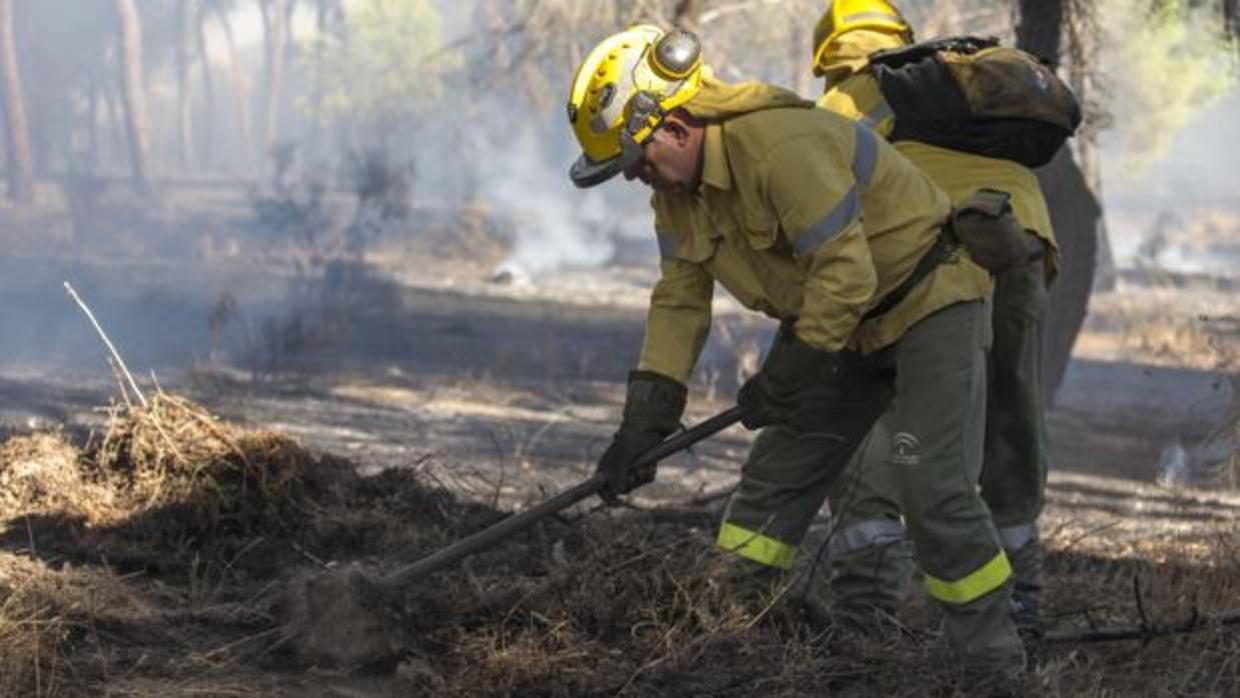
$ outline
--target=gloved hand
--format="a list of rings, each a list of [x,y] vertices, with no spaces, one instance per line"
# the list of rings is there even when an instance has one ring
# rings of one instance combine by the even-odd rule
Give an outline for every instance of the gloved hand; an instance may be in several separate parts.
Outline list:
[[[741,423],[750,430],[774,424],[791,422],[799,407],[799,394],[810,383],[834,373],[836,366],[836,354],[813,347],[799,339],[790,328],[783,328],[778,334],[760,371],[749,379],[739,390],[736,400],[742,412]]]
[[[628,387],[621,426],[598,463],[597,471],[607,477],[607,486],[601,494],[606,501],[613,503],[616,497],[654,480],[658,464],[651,463],[639,468],[633,467],[633,461],[656,446],[679,428],[687,397],[687,388],[678,381],[650,371],[632,371],[629,376]]]

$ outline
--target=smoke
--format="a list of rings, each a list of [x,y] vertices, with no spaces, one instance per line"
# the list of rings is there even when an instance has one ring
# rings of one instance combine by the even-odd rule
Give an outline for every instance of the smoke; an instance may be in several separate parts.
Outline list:
[[[1133,12],[1129,2],[1119,0],[1105,0],[1101,6],[1101,16],[1108,40],[1103,42],[1100,57],[1102,71],[1107,79],[1105,90],[1114,122],[1109,136],[1118,146],[1122,166],[1115,169],[1123,179],[1144,176],[1168,154],[1177,133],[1189,126],[1196,117],[1234,90],[1239,75],[1235,56],[1223,30],[1223,20],[1216,7],[1208,3],[1198,7],[1147,13]]]
[[[610,239],[614,218],[600,191],[574,192],[563,166],[557,171],[549,160],[544,142],[531,130],[526,130],[488,158],[484,173],[480,173],[481,196],[491,204],[497,215],[509,222],[513,239],[513,252],[504,265],[532,275],[573,267],[591,267],[603,264],[611,257],[615,247]]]

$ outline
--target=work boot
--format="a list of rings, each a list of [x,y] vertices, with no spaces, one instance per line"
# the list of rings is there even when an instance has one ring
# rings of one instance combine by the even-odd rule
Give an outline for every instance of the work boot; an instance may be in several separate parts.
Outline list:
[[[779,593],[788,575],[785,570],[756,563],[746,559],[736,558],[729,566],[726,580],[734,598],[746,606],[759,610],[769,604],[775,595]]]
[[[1017,550],[1007,552],[1012,568],[1012,600],[1014,609],[1013,618],[1021,638],[1027,642],[1040,636],[1042,630],[1041,607],[1041,575],[1043,563],[1043,551],[1039,540],[1034,538]]]
[[[1024,690],[1025,676],[1024,671],[1008,667],[974,667],[963,669],[957,682],[957,690],[954,695],[968,696],[970,698],[1021,698],[1028,693]]]
[[[955,650],[962,669],[973,674],[1000,677],[1008,675],[1018,675],[1024,672],[1027,658],[1025,646],[1015,629],[1011,597],[1011,583],[1009,582],[980,597],[962,604],[941,603],[940,607],[944,613],[944,630],[950,644]]]
[[[833,615],[836,625],[854,632],[877,637],[886,636],[893,626],[893,619],[909,597],[915,566],[912,559],[911,543],[906,539],[895,543],[868,546],[832,558],[830,585]]]
[[[733,563],[727,582],[734,598],[754,615],[763,614],[765,619],[775,623],[788,632],[794,634],[806,631],[817,634],[831,627],[831,614],[827,604],[803,584],[804,578],[791,571],[766,566],[747,560],[740,559]]]

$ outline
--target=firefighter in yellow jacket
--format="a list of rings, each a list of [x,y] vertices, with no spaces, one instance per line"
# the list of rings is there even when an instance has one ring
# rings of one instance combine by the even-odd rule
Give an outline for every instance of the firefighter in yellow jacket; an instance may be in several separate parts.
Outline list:
[[[868,128],[817,108],[788,91],[760,83],[724,84],[706,75],[695,36],[641,25],[603,40],[587,57],[573,79],[567,115],[583,152],[569,172],[577,186],[593,186],[620,173],[650,185],[661,264],[659,280],[652,291],[640,364],[630,375],[621,426],[599,463],[613,497],[654,479],[654,468],[634,469],[632,461],[677,428],[686,400],[686,384],[710,328],[712,292],[717,282],[746,306],[781,321],[781,329],[761,369],[737,394],[746,427],[761,429],[718,531],[717,545],[754,572],[790,569],[806,530],[853,451],[891,404],[892,456],[907,466],[899,486],[930,594],[944,610],[947,636],[965,665],[1007,670],[1024,665],[1024,651],[1010,616],[1010,566],[997,532],[974,484],[980,472],[985,386],[985,355],[990,339],[989,279],[939,232],[951,212],[948,198],[930,179]]]
[[[1041,380],[1043,322],[1048,308],[1047,283],[1054,276],[1059,256],[1046,205],[1034,172],[1017,162],[902,139],[894,147],[925,172],[957,203],[982,187],[1008,192],[1015,217],[1046,249],[1042,260],[996,275],[994,291],[994,342],[989,369],[984,459],[980,481],[982,497],[988,505],[1014,572],[1013,596],[1018,626],[1027,631],[1037,626],[1042,555],[1035,523],[1043,507],[1048,459]],[[860,452],[830,494],[837,525],[830,545],[833,589],[837,612],[862,620],[878,611],[893,611],[899,603],[908,572],[901,551],[904,532],[894,484],[903,465],[887,457],[884,446],[899,427],[884,417],[867,448]],[[894,7],[884,0],[835,0],[816,23],[813,49],[814,73],[825,78],[825,91],[817,105],[869,126],[885,137],[891,135],[896,117],[873,74],[865,69],[874,52],[904,47],[913,41],[910,27]]]

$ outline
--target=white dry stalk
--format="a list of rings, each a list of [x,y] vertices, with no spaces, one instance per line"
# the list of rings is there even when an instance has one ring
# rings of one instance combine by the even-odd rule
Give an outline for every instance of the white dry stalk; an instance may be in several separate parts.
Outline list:
[[[102,328],[89,308],[75,291],[68,281],[64,281],[64,286],[71,299],[76,302],[92,324],[123,373],[128,380],[130,386],[144,407],[148,405],[147,401],[117,350]]]

